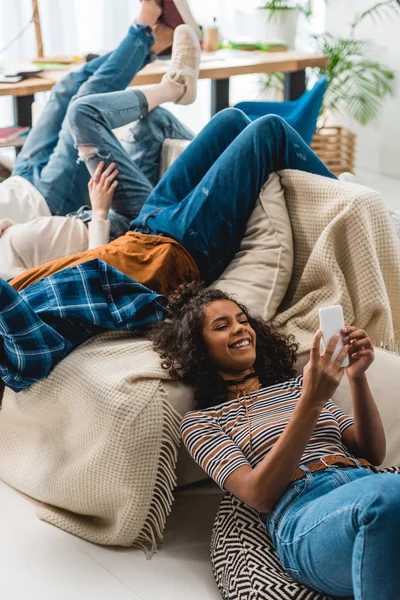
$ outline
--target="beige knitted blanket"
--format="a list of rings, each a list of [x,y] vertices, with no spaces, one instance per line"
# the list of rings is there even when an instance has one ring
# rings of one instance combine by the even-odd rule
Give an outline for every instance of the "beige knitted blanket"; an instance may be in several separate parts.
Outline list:
[[[166,400],[161,380],[168,376],[160,367],[159,356],[152,351],[150,342],[136,339],[125,333],[107,333],[90,340],[78,348],[56,367],[47,379],[18,394],[6,390],[3,409],[0,414],[0,479],[44,504],[38,509],[40,518],[71,533],[96,543],[109,545],[138,546],[151,554],[160,542],[166,519],[172,505],[179,432],[180,417]]]
[[[367,330],[375,344],[399,353],[400,325],[400,246],[388,211],[380,195],[372,190],[357,184],[351,184],[292,170],[280,171],[291,222],[294,241],[294,264],[292,278],[285,297],[274,320],[285,332],[293,334],[300,345],[300,351],[309,350],[313,335],[319,327],[318,310],[320,306],[342,304],[346,325],[356,325]]]

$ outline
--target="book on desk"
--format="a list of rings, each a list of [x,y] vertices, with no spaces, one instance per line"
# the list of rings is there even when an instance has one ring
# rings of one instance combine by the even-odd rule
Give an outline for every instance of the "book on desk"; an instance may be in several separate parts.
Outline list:
[[[22,146],[31,128],[27,127],[12,126],[10,127],[0,127],[0,147],[11,146],[15,145]]]

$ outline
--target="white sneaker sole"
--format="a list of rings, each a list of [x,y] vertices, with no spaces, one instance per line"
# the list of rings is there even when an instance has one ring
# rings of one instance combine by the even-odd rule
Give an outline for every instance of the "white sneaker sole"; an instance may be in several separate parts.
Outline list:
[[[201,39],[201,32],[199,27],[192,13],[188,4],[187,0],[173,0],[175,6],[183,20],[185,24],[189,26],[195,33],[199,42]]]

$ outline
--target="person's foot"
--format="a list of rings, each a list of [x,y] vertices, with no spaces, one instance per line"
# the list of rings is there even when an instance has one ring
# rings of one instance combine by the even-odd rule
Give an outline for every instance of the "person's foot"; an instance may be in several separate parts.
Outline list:
[[[191,11],[187,0],[162,0],[162,13],[159,21],[175,30],[179,25],[186,24],[194,31],[199,41],[201,38],[201,34],[200,29]]]
[[[177,104],[189,105],[195,101],[197,93],[197,82],[199,73],[200,57],[200,46],[198,38],[192,28],[186,25],[180,25],[175,30],[172,52],[171,65],[168,71],[164,76],[162,82],[166,81],[183,86],[183,94],[174,102]]]

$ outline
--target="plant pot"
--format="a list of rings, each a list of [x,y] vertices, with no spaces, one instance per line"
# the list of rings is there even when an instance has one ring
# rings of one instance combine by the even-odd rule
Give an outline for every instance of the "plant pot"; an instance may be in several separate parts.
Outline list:
[[[297,31],[298,20],[300,12],[298,9],[291,9],[272,11],[269,9],[257,8],[256,15],[257,41],[262,43],[271,42],[285,43],[292,50],[295,46]]]
[[[312,149],[333,174],[337,176],[345,172],[354,173],[356,146],[356,134],[343,127],[326,126],[317,129],[311,144]]]

